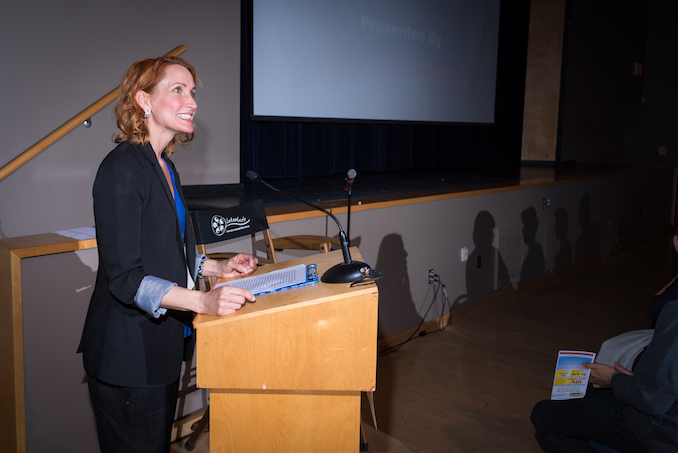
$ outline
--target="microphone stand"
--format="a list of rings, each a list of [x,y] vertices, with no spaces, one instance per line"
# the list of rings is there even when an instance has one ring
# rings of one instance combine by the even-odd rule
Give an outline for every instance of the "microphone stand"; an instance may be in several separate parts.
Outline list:
[[[359,282],[367,278],[377,278],[381,277],[381,273],[372,269],[366,263],[358,261],[353,261],[350,255],[349,247],[347,238],[341,225],[337,218],[330,212],[311,203],[286,192],[280,190],[272,186],[265,181],[259,178],[257,174],[250,170],[245,173],[247,177],[256,182],[260,182],[269,188],[288,197],[312,207],[330,216],[336,223],[339,229],[341,248],[343,254],[344,262],[336,265],[326,271],[321,277],[321,281],[325,283],[346,283]]]
[[[354,169],[350,169],[347,173],[346,182],[344,188],[348,193],[347,198],[347,239],[350,247],[351,239],[350,231],[351,225],[351,204],[352,188],[353,182],[357,174]]]
[[[347,235],[348,245],[350,246],[351,237],[350,233],[351,223],[351,201],[352,189],[352,185],[349,185],[347,199],[348,197],[347,204]]]

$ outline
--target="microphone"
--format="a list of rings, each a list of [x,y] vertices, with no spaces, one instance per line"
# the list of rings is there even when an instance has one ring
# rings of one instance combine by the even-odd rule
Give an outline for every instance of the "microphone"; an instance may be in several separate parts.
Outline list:
[[[352,260],[350,254],[347,238],[341,225],[337,218],[330,212],[307,201],[301,199],[289,193],[279,190],[260,178],[258,174],[251,170],[247,170],[246,176],[253,181],[261,183],[273,190],[288,197],[312,207],[324,213],[333,219],[336,223],[339,230],[340,237],[341,249],[343,254],[344,262],[336,265],[326,271],[321,277],[321,281],[325,283],[346,283],[359,282],[367,278],[378,278],[382,276],[380,272],[372,269],[366,263]],[[354,173],[353,178],[356,178]]]
[[[349,192],[349,194],[351,193],[352,189],[352,185],[356,176],[357,176],[357,173],[354,168],[347,171],[347,176],[345,179],[344,190]]]

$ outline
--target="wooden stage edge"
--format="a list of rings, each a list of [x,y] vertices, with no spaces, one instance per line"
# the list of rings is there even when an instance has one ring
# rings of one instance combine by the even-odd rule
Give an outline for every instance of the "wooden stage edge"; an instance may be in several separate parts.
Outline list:
[[[662,171],[678,171],[670,166],[662,168],[622,168],[567,175],[555,175],[553,169],[545,168],[530,168],[529,175],[523,175],[520,180],[509,181],[484,185],[459,187],[417,192],[394,194],[352,199],[351,212],[365,211],[442,200],[560,185],[592,180]],[[50,233],[0,239],[0,249],[11,251],[12,255],[19,258],[26,258],[87,249],[96,248],[96,239],[77,240]],[[325,214],[303,204],[265,208],[269,224],[324,216]],[[347,213],[346,200],[338,200],[318,203],[316,204],[334,214]]]
[[[481,185],[438,189],[434,190],[392,194],[361,198],[357,197],[352,199],[351,208],[352,212],[356,212],[450,199],[467,197],[566,184],[660,171],[676,171],[671,167],[655,168],[619,168],[602,170],[593,172],[575,173],[564,175],[558,175],[553,168],[528,167],[518,180],[507,181]],[[324,216],[322,213],[302,204],[266,208],[268,224]],[[347,212],[346,199],[315,203],[333,214],[342,214]]]

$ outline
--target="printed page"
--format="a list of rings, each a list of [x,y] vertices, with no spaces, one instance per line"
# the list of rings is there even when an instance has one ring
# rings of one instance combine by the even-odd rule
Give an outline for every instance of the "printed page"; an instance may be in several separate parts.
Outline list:
[[[595,358],[596,353],[581,351],[574,351],[560,350],[558,355],[551,397],[552,400],[561,400],[579,398],[583,398],[586,393],[587,385],[589,380],[590,370],[581,366],[583,362],[592,363]]]
[[[302,284],[307,282],[307,267],[304,263],[296,266],[267,273],[221,283],[215,286],[218,287],[227,285],[246,289],[256,295]]]
[[[96,239],[96,232],[94,227],[83,227],[81,228],[75,228],[66,230],[62,230],[54,231],[52,233],[79,240]]]

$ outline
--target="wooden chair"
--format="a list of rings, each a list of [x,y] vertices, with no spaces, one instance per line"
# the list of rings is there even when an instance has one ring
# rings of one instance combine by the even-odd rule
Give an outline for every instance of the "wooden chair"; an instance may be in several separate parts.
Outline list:
[[[376,415],[373,396],[374,392],[372,391],[364,392],[367,398],[371,413],[372,419],[374,426],[375,430],[378,430]],[[369,447],[363,424],[362,418],[361,416],[360,429],[360,434],[361,438],[360,443],[360,451],[369,451]]]
[[[227,259],[235,255],[235,253],[206,253],[206,245],[238,238],[249,234],[253,236],[258,233],[262,233],[266,250],[267,259],[260,259],[260,264],[277,263],[276,252],[288,249],[311,250],[322,252],[328,252],[332,250],[333,245],[340,246],[339,240],[323,236],[306,235],[272,238],[262,200],[258,199],[232,207],[213,210],[194,210],[190,213],[199,254],[205,254],[214,259]],[[207,290],[211,289],[212,282],[206,278],[205,283]]]
[[[191,210],[190,214],[196,241],[198,253],[207,255],[214,259],[227,259],[235,255],[235,253],[216,253],[208,255],[206,249],[207,245],[234,239],[249,235],[253,236],[259,233],[263,233],[267,257],[272,262],[277,262],[275,251],[271,246],[272,242],[270,231],[262,201],[259,199],[254,201],[240,204],[233,207],[210,210]],[[204,280],[206,290],[210,290],[213,286],[210,277]],[[264,265],[266,260],[261,260]]]

